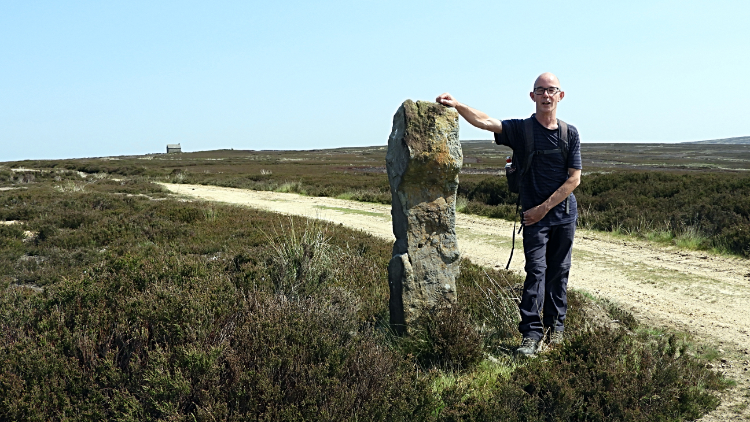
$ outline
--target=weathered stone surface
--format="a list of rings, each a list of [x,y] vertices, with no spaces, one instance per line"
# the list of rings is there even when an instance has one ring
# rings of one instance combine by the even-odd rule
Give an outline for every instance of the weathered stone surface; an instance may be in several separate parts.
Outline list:
[[[388,269],[389,275],[391,324],[402,333],[423,311],[441,306],[449,306],[456,301],[456,279],[458,275],[460,255],[455,234],[455,200],[463,157],[458,137],[458,115],[455,110],[436,103],[406,100],[395,114],[386,157],[387,168],[392,196],[393,231],[396,239]]]

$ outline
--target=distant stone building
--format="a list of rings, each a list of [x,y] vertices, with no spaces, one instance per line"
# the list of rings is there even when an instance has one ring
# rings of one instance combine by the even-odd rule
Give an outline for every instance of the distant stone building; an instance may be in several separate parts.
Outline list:
[[[167,153],[181,153],[181,146],[178,142],[178,144],[167,144]]]

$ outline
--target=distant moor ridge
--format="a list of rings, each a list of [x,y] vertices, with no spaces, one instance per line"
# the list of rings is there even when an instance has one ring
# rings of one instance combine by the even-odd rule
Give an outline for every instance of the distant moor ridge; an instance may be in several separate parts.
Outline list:
[[[750,136],[746,136],[744,137],[738,137],[719,139],[709,140],[690,142],[696,144],[746,144],[750,145]]]

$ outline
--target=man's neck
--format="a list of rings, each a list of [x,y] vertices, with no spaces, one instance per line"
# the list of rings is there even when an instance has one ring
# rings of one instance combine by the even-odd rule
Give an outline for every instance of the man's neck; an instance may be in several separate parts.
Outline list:
[[[543,113],[545,112],[539,112],[535,113],[535,117],[540,124],[548,129],[552,130],[557,129],[557,122],[555,109],[551,112]]]

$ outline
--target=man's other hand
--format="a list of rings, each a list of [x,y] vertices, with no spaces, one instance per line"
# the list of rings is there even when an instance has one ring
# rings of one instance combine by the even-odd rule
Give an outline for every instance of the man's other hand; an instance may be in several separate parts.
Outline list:
[[[523,212],[523,223],[526,227],[534,224],[538,222],[543,218],[544,218],[548,211],[546,208],[540,205]]]
[[[443,93],[436,98],[436,102],[444,105],[450,107],[456,107],[457,103],[459,102],[448,93]]]

